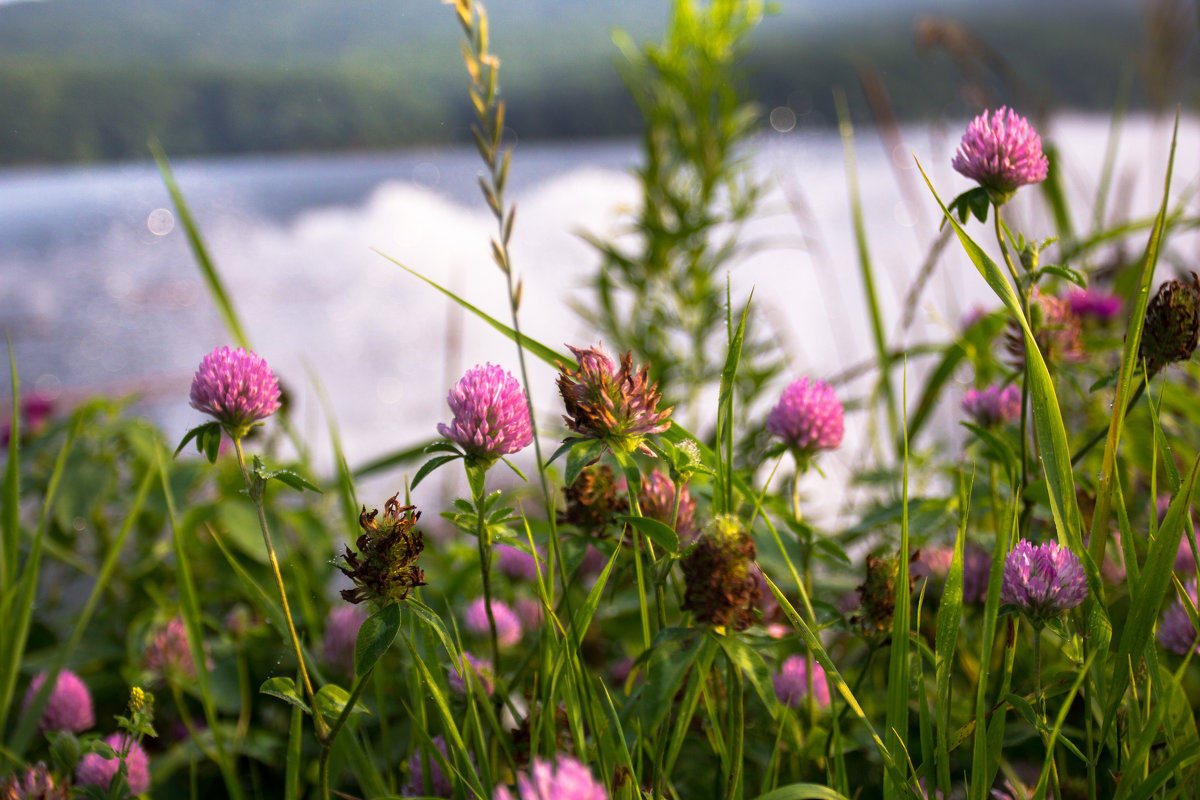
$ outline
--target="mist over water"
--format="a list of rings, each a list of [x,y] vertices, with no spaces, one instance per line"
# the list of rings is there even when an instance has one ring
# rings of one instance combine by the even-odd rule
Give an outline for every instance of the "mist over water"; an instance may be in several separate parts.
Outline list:
[[[471,150],[438,150],[379,156],[285,157],[179,161],[175,172],[256,350],[270,362],[296,400],[298,423],[324,469],[331,451],[313,377],[328,394],[351,466],[433,437],[436,423],[448,419],[445,393],[466,368],[488,360],[517,372],[516,346],[384,257],[385,253],[508,324],[504,278],[490,260],[488,241],[496,227],[477,189],[478,158]],[[94,392],[139,394],[138,408],[165,427],[171,440],[202,420],[186,403],[191,376],[204,353],[228,341],[153,164],[0,171],[0,321],[11,335],[23,389],[50,393],[66,408]],[[801,127],[791,133],[764,136],[747,157],[770,187],[760,213],[744,233],[751,250],[729,275],[738,310],[752,288],[762,330],[776,337],[796,376],[830,377],[874,357],[851,221],[842,146],[835,132]],[[522,324],[527,334],[554,348],[596,341],[568,304],[588,302],[586,285],[599,259],[577,233],[620,236],[638,204],[635,143],[563,145],[519,144],[514,153],[509,192],[519,209],[512,243],[514,269],[523,281]],[[906,296],[937,232],[937,209],[912,161],[916,154],[945,202],[970,186],[948,166],[962,128],[918,126],[904,129],[901,152],[887,154],[873,131],[860,131],[856,142],[858,178],[883,314],[894,347],[950,339],[971,307],[998,304],[957,244],[948,246],[918,303],[912,328],[899,330]],[[1138,219],[1156,212],[1170,144],[1170,123],[1135,117],[1125,123],[1109,209]],[[1088,231],[1109,128],[1105,117],[1059,117],[1042,134],[1059,145],[1076,230]],[[1004,211],[1009,225],[1039,239],[1054,230],[1038,192],[1026,189]],[[531,359],[531,377],[542,430],[554,435],[559,412],[551,368]],[[1173,197],[1198,175],[1197,120],[1181,122]],[[844,472],[867,441],[858,415],[849,416],[846,446],[823,466]],[[1196,260],[1195,237],[1173,238],[1158,278]],[[967,230],[994,253],[991,231],[975,222]],[[858,382],[845,392],[852,399],[867,387]]]

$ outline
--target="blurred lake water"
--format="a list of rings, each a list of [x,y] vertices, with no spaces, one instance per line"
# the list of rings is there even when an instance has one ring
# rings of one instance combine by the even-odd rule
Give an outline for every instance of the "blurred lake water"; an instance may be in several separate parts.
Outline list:
[[[467,367],[487,360],[518,371],[514,345],[382,256],[388,254],[507,323],[504,280],[490,259],[488,241],[495,227],[475,184],[480,162],[469,148],[389,154],[177,160],[175,172],[257,351],[270,362],[295,397],[298,421],[323,466],[331,457],[314,375],[327,391],[352,466],[434,436],[436,422],[448,420],[445,393]],[[152,163],[0,170],[0,324],[11,335],[23,389],[52,395],[66,408],[93,393],[138,394],[137,409],[165,427],[171,440],[202,420],[186,403],[191,376],[204,353],[228,341]],[[770,190],[745,239],[754,246],[729,274],[738,306],[754,288],[756,311],[788,357],[793,374],[828,378],[872,357],[853,233],[842,146],[835,130],[803,127],[762,137],[745,156]],[[588,302],[587,283],[599,260],[578,233],[621,237],[638,202],[636,142],[555,144],[520,143],[514,151],[509,192],[519,209],[511,251],[524,286],[522,325],[529,335],[555,348],[595,341],[569,305]],[[946,202],[970,185],[948,166],[963,125],[904,127],[900,146],[888,153],[873,130],[857,132],[858,178],[885,320],[895,346],[948,340],[972,307],[997,305],[961,249],[951,242],[916,305],[912,327],[900,331],[906,295],[937,234],[938,209],[914,165],[916,155]],[[1109,213],[1143,218],[1156,212],[1170,144],[1170,122],[1137,116],[1124,122]],[[1110,127],[1108,117],[1061,116],[1042,126],[1043,138],[1058,144],[1075,227],[1087,231]],[[1049,238],[1054,226],[1038,192],[1026,189],[1005,210],[1007,222],[1030,238]],[[1173,195],[1178,197],[1198,175],[1200,127],[1189,117],[1181,125]],[[553,433],[560,412],[550,367],[532,362],[535,401],[544,430]],[[1160,272],[1195,263],[1195,239],[1174,239]],[[846,467],[866,435],[851,418],[841,459]],[[974,223],[967,229],[987,246],[992,230]],[[0,381],[5,405],[11,388]]]

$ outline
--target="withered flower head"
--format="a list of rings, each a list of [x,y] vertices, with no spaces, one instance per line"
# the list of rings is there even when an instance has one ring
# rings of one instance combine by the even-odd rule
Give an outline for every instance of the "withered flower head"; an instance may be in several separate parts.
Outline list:
[[[657,405],[661,398],[656,383],[650,383],[647,365],[634,372],[631,351],[621,356],[619,369],[598,346],[583,350],[567,345],[579,363],[576,371],[559,363],[560,372],[557,382],[567,413],[563,418],[570,430],[586,438],[600,439],[614,450],[627,454],[640,450],[649,455],[654,455],[643,441],[647,435],[661,433],[670,427],[670,408],[658,412]]]
[[[628,514],[628,503],[618,492],[616,479],[612,468],[605,463],[584,468],[572,484],[563,489],[566,502],[565,514],[559,516],[559,522],[573,525],[588,535],[599,537],[606,535],[608,527],[613,524],[614,516]]]
[[[425,585],[423,571],[415,564],[423,548],[423,534],[414,528],[421,514],[412,506],[400,506],[396,494],[386,502],[383,519],[377,519],[378,509],[368,512],[363,508],[359,522],[363,531],[357,541],[358,554],[347,547],[344,556],[345,565],[338,565],[342,572],[353,580],[355,588],[340,591],[343,598],[355,604],[370,600],[382,605],[403,601],[415,587]]]
[[[1080,362],[1086,358],[1082,336],[1082,319],[1073,311],[1069,301],[1040,291],[1035,287],[1031,296],[1030,310],[1031,318],[1030,322],[1038,348],[1048,366]],[[1025,341],[1023,333],[1015,323],[1010,321],[1007,334],[1007,348],[1016,359],[1019,367],[1025,363]]]
[[[759,580],[752,568],[756,554],[754,542],[733,516],[716,519],[681,560],[686,584],[682,609],[692,611],[700,622],[741,631],[753,624],[761,596]]]
[[[859,586],[860,603],[858,612],[852,617],[852,621],[859,625],[864,635],[886,632],[891,628],[894,611],[895,587],[899,572],[899,559],[891,554],[881,557],[868,555],[866,560],[867,574],[864,583]],[[910,570],[909,577],[909,591],[913,589],[913,577]],[[920,554],[914,552],[914,557]]]
[[[1139,354],[1139,358],[1145,360],[1149,374],[1153,375],[1169,363],[1186,360],[1191,357],[1200,337],[1200,278],[1192,271],[1190,280],[1170,280],[1164,283],[1148,304]]]

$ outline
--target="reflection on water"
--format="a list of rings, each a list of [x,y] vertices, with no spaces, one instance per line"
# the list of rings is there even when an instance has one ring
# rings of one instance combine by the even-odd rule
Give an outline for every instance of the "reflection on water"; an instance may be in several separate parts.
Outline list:
[[[470,150],[440,150],[382,156],[274,157],[179,162],[175,170],[256,349],[274,366],[299,402],[297,418],[323,462],[330,458],[312,376],[328,391],[352,465],[432,436],[436,422],[445,418],[444,393],[466,367],[488,360],[516,370],[514,346],[380,254],[385,254],[447,287],[501,320],[508,320],[503,278],[491,262],[487,244],[495,225],[477,191],[478,160]],[[56,394],[69,404],[92,391],[140,393],[140,407],[176,436],[199,420],[185,402],[191,375],[204,353],[227,341],[153,165],[0,170],[0,322],[12,336],[23,387]],[[839,140],[833,132],[800,128],[761,139],[751,161],[772,188],[746,236],[756,246],[731,275],[735,299],[756,288],[755,305],[798,374],[829,377],[871,356]],[[522,143],[514,154],[510,192],[519,209],[512,247],[515,267],[524,280],[523,323],[530,335],[552,346],[593,341],[567,303],[586,300],[585,284],[597,260],[578,232],[617,236],[639,196],[629,171],[638,155],[634,143],[547,146]],[[912,163],[915,152],[945,200],[968,187],[948,166],[960,129],[913,127],[891,155],[865,131],[857,144],[859,179],[884,315],[899,344],[948,339],[968,308],[991,302],[988,290],[960,251],[949,247],[918,306],[912,330],[898,331],[905,296],[936,234],[936,208]],[[1114,207],[1133,216],[1154,213],[1169,143],[1169,127],[1138,118],[1125,124]],[[1108,131],[1104,118],[1061,118],[1051,131],[1064,156],[1063,181],[1072,197],[1085,198],[1073,213],[1077,228],[1087,227]],[[1010,223],[1041,239],[1054,232],[1036,192],[1026,191],[1006,211]],[[1197,125],[1190,119],[1182,126],[1177,185],[1182,187],[1197,173]],[[534,396],[545,425],[558,417],[551,368],[534,365]],[[846,459],[855,451],[854,423],[848,419]],[[985,242],[990,233],[978,225],[971,229]]]

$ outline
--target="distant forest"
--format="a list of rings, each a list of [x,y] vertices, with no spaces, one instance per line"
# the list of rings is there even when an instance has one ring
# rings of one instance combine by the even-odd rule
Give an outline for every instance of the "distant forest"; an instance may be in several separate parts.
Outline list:
[[[397,19],[409,37],[391,49],[380,39],[350,47],[351,31],[332,31],[341,48],[288,39],[281,33],[260,48],[253,39],[204,47],[202,31],[176,45],[166,35],[141,37],[134,46],[121,45],[119,20],[75,20],[87,35],[61,34],[52,46],[37,46],[36,35],[56,36],[53,26],[37,18],[65,0],[0,7],[0,162],[13,164],[144,158],[148,137],[157,137],[171,155],[291,151],[368,150],[469,141],[470,114],[451,11],[442,7],[437,30],[425,19]],[[794,14],[765,20],[745,61],[745,87],[764,109],[790,106],[802,125],[829,124],[833,118],[831,88],[847,89],[855,115],[869,120],[873,108],[863,91],[864,75],[878,87],[873,100],[885,97],[898,119],[965,117],[985,103],[1011,103],[1031,113],[1057,108],[1109,109],[1127,80],[1134,106],[1181,100],[1195,88],[1188,80],[1194,22],[1187,42],[1164,54],[1140,10],[1127,3],[1066,3],[1036,16],[977,7],[960,21],[881,14],[873,22],[821,23],[815,30]],[[620,58],[603,23],[589,18],[503,34],[505,18],[494,12],[495,49],[502,57],[501,81],[511,127],[524,139],[631,135],[638,130],[637,115],[614,64]],[[653,23],[638,17],[631,26],[637,42],[654,37]],[[185,0],[199,14],[201,0]]]

